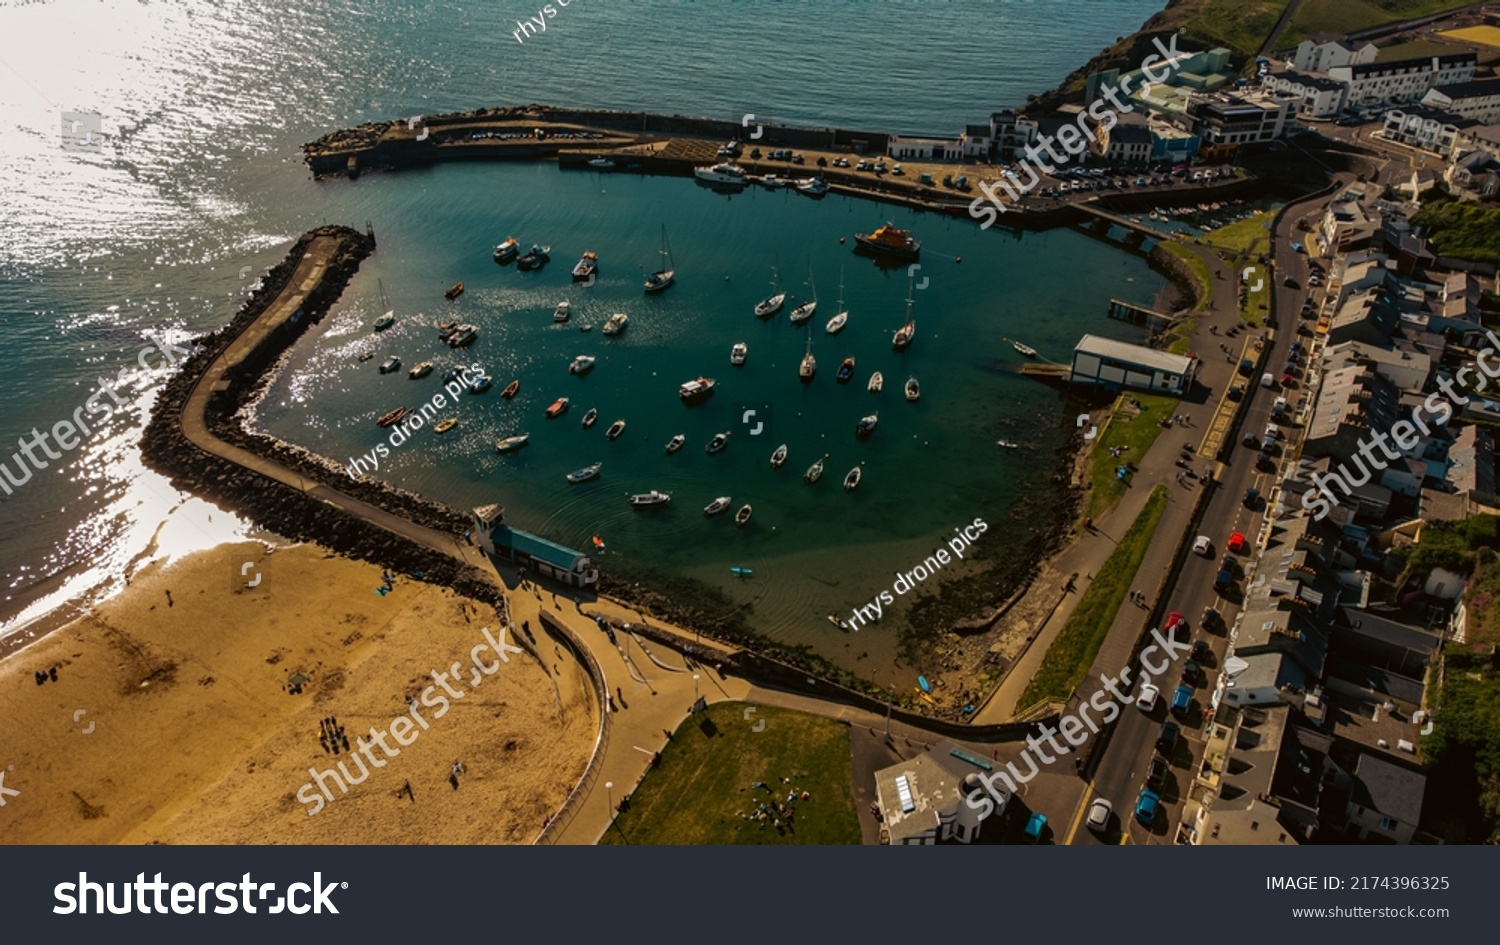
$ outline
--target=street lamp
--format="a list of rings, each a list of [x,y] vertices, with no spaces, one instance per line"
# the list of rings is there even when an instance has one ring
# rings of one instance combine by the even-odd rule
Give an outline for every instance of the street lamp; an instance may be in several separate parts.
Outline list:
[[[613,816],[614,806],[612,798],[612,789],[613,785],[612,781],[607,781],[605,785],[611,813],[611,819]]]
[[[890,725],[893,702],[895,697],[895,689],[894,684],[889,686],[891,693],[891,698],[888,702],[886,718],[885,733],[886,740],[890,738]]]
[[[693,678],[695,689],[695,704],[697,700],[699,691],[698,688],[699,674],[694,673],[692,678]]]

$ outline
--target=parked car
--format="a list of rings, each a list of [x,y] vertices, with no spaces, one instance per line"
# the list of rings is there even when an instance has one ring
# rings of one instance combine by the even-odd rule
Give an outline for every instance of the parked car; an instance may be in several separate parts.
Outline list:
[[[1247,548],[1247,542],[1246,537],[1242,532],[1234,531],[1230,536],[1226,546],[1228,551],[1235,554],[1243,554]]]
[[[1190,654],[1190,658],[1201,663],[1206,662],[1211,654],[1211,648],[1205,640],[1199,639],[1194,642]]]
[[[1154,747],[1161,755],[1170,757],[1177,744],[1180,734],[1180,727],[1177,723],[1169,721],[1164,723]]]
[[[1170,765],[1166,758],[1153,754],[1148,762],[1148,770],[1145,783],[1146,787],[1153,789],[1162,787],[1170,770]]]
[[[1206,628],[1210,628],[1223,625],[1223,619],[1221,614],[1216,608],[1210,607],[1206,607],[1201,618],[1201,625]]]
[[[1275,471],[1275,464],[1273,459],[1268,452],[1263,451],[1258,454],[1256,462],[1256,468],[1262,471],[1271,472]]]
[[[1233,385],[1228,390],[1226,394],[1229,399],[1234,401],[1238,401],[1242,399],[1244,392],[1244,388],[1239,385]]]
[[[1178,686],[1174,692],[1169,709],[1172,714],[1180,717],[1186,715],[1190,708],[1193,696],[1193,688],[1189,685],[1183,684]]]
[[[1142,684],[1136,702],[1137,707],[1143,711],[1149,713],[1154,709],[1159,693],[1158,687],[1148,682]]]
[[[1216,575],[1214,587],[1216,591],[1222,594],[1226,592],[1232,587],[1234,580],[1234,576],[1233,572],[1227,569],[1220,569]]]
[[[1032,813],[1025,828],[1023,839],[1025,843],[1039,843],[1046,828],[1047,818],[1042,813]]]
[[[1205,557],[1210,557],[1212,554],[1212,541],[1207,535],[1199,535],[1195,540],[1193,547],[1194,552]]]
[[[1156,818],[1160,803],[1160,797],[1156,792],[1146,789],[1139,794],[1135,809],[1135,818],[1142,824],[1149,827],[1153,824]]]
[[[1182,671],[1182,679],[1188,683],[1196,684],[1202,679],[1203,675],[1202,668],[1195,660],[1190,659],[1184,663]]]
[[[1189,630],[1188,621],[1182,613],[1174,611],[1169,613],[1168,617],[1162,630],[1171,637],[1175,638],[1179,634],[1185,635]]]
[[[1245,507],[1253,510],[1258,506],[1260,495],[1258,488],[1251,487],[1246,490],[1242,500]]]

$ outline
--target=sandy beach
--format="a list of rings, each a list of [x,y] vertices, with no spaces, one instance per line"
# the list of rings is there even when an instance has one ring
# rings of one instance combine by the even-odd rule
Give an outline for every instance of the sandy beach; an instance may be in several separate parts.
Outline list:
[[[593,747],[598,717],[583,672],[570,660],[539,661],[526,637],[503,639],[525,649],[500,665],[490,649],[476,659],[498,668],[489,676],[471,670],[471,650],[500,632],[496,611],[402,574],[383,596],[381,569],[306,544],[267,552],[259,542],[221,546],[167,566],[152,565],[133,576],[131,588],[0,663],[0,686],[9,694],[0,727],[0,767],[4,770],[0,838],[5,843],[138,844],[529,843],[579,779]],[[347,750],[335,757],[319,739],[321,721],[336,718],[353,750],[372,728],[406,735],[369,753],[381,761],[345,793],[329,778],[331,801],[310,788],[309,767],[334,771],[339,761],[359,779],[361,768]],[[422,695],[456,661],[463,672],[448,683],[460,693],[440,715]],[[427,726],[391,726],[394,719],[419,715]],[[313,816],[308,797],[325,800]]]

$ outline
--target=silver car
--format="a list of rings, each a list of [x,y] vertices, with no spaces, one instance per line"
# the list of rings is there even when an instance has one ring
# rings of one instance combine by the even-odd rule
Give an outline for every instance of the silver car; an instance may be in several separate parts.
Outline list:
[[[1086,822],[1089,829],[1099,833],[1105,832],[1108,828],[1112,814],[1112,803],[1105,798],[1097,798],[1092,802],[1087,815]]]

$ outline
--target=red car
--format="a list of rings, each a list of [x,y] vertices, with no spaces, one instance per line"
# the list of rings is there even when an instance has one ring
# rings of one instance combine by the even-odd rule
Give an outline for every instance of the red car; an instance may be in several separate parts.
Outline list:
[[[1245,552],[1247,545],[1247,540],[1243,533],[1235,531],[1231,535],[1227,544],[1227,550],[1232,553],[1239,554]]]
[[[1171,638],[1175,638],[1179,633],[1186,635],[1189,628],[1186,620],[1183,614],[1179,612],[1170,612],[1164,627],[1164,631]]]

